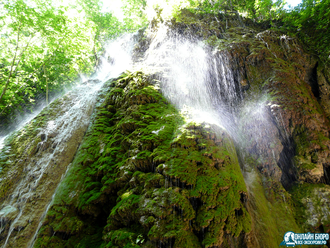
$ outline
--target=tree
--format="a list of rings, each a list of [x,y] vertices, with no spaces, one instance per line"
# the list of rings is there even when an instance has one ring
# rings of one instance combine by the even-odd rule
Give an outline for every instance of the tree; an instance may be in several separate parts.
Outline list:
[[[303,0],[302,3],[292,10],[288,12],[284,19],[284,28],[289,31],[296,34],[309,46],[311,50],[314,50],[317,55],[321,56],[322,60],[326,63],[330,64],[330,7],[330,0]]]
[[[0,46],[1,51],[0,58],[0,116],[8,114],[15,108],[19,108],[24,104],[31,104],[35,99],[36,95],[41,93],[46,94],[47,90],[52,91],[60,88],[65,84],[69,84],[76,78],[79,73],[87,73],[93,71],[93,65],[91,61],[91,53],[93,45],[89,36],[94,28],[90,23],[83,18],[79,17],[70,17],[67,13],[67,8],[63,7],[54,7],[48,0],[29,1],[30,7],[24,0],[17,0],[15,1],[7,1],[1,3],[2,10],[0,13],[0,27],[1,31],[0,36],[1,41]],[[47,77],[45,73],[47,69]]]

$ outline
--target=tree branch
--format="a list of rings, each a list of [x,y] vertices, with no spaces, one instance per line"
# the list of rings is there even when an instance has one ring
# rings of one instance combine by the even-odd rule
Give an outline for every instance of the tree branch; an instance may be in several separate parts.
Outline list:
[[[19,45],[20,31],[21,26],[21,22],[20,21],[17,33],[17,42],[16,46],[15,53],[11,66],[10,72],[8,77],[4,88],[1,94],[0,99],[0,103],[4,95],[5,94],[9,84],[11,76],[12,76],[14,66],[16,59],[17,54]]]
[[[16,65],[16,67],[14,73],[15,75],[17,70],[17,69],[20,62],[23,54],[27,49],[28,48],[33,37],[32,35],[31,37],[27,43],[27,44],[23,50],[21,52],[18,57],[18,61]]]

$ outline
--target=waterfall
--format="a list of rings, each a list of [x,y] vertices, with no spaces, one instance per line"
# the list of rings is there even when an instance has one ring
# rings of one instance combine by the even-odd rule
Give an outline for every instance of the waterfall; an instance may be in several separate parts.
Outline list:
[[[271,110],[272,106],[267,93],[260,97],[256,95],[248,98],[244,96],[242,87],[239,82],[243,76],[233,70],[233,62],[227,51],[219,51],[209,46],[204,42],[193,35],[183,35],[165,25],[160,25],[156,33],[150,35],[151,43],[146,53],[141,66],[150,70],[158,76],[161,82],[161,91],[187,118],[193,121],[214,124],[225,129],[235,142],[238,149],[244,152],[257,154],[271,161],[271,163],[275,168],[282,148],[279,144],[273,149],[269,146],[274,143],[282,143],[277,139],[280,135]]]
[[[15,131],[15,130],[19,130],[23,127],[39,114],[44,107],[44,105],[41,105],[43,106],[37,109],[32,113],[26,113],[22,116],[20,121],[19,122],[15,124],[14,133]],[[0,152],[5,145],[5,142],[6,138],[13,132],[6,133],[4,133],[0,132]]]
[[[255,168],[245,162],[245,156],[253,155],[266,161],[270,175],[277,177],[281,176],[277,163],[283,147],[278,137],[282,135],[278,129],[272,113],[272,106],[268,97],[247,99],[240,81],[241,75],[233,69],[230,54],[226,51],[219,51],[210,46],[192,34],[184,35],[170,28],[164,24],[160,24],[158,30],[149,34],[148,38],[150,42],[139,60],[134,62],[136,37],[132,35],[126,35],[105,45],[105,50],[101,58],[96,73],[88,80],[77,87],[62,98],[58,99],[40,113],[36,118],[32,118],[23,129],[19,128],[14,136],[10,135],[0,138],[0,151],[10,150],[9,137],[15,137],[18,141],[27,134],[32,126],[38,127],[36,135],[29,143],[25,143],[23,148],[14,148],[23,150],[22,156],[16,157],[6,177],[0,179],[0,185],[12,176],[14,182],[10,192],[0,204],[0,247],[14,247],[18,242],[25,243],[32,247],[62,179],[64,177],[89,124],[91,115],[99,92],[104,82],[111,78],[116,78],[126,70],[143,70],[149,72],[160,80],[160,90],[165,97],[180,110],[188,121],[213,124],[217,125],[231,137],[235,144],[238,152],[242,158],[240,162],[241,170],[236,173],[242,173],[249,192],[257,202],[257,190],[256,181],[260,180],[258,172]],[[166,186],[170,187],[174,185],[171,177],[165,179]],[[202,233],[204,240],[204,233],[208,231],[203,228]],[[160,130],[152,132],[157,134]],[[32,144],[37,140],[38,144]]]
[[[17,242],[32,244],[40,227],[40,223],[48,210],[52,199],[61,180],[71,162],[88,126],[98,93],[104,82],[111,78],[117,77],[124,71],[130,69],[131,63],[131,54],[134,42],[134,35],[125,35],[105,45],[106,49],[100,61],[100,65],[96,73],[90,79],[76,87],[64,96],[58,99],[42,110],[38,116],[34,118],[37,113],[16,129],[14,133],[0,138],[0,150],[10,149],[9,137],[14,137],[15,142],[24,141],[29,138],[30,142],[24,143],[25,147],[16,147],[22,153],[12,161],[5,176],[0,178],[0,182],[4,183],[12,178],[13,184],[10,192],[0,204],[0,247],[17,247]],[[36,137],[30,137],[26,134],[37,127]],[[33,143],[38,139],[38,144]]]
[[[186,114],[188,119],[199,122],[203,122],[215,124],[222,127],[227,130],[227,132],[234,136],[236,132],[235,108],[242,100],[242,90],[239,84],[235,80],[233,73],[230,67],[228,55],[224,52],[219,52],[208,46],[203,42],[192,35],[181,35],[176,32],[171,30],[165,25],[161,25],[154,37],[146,54],[143,62],[143,66],[148,68],[160,77],[162,93],[179,109]]]
[[[244,92],[240,82],[243,76],[233,70],[235,62],[231,58],[227,51],[217,51],[192,35],[183,35],[161,24],[156,34],[151,35],[151,43],[144,57],[143,66],[149,69],[158,76],[161,82],[161,91],[182,113],[189,120],[196,122],[214,124],[226,131],[235,143],[236,150],[240,157],[241,171],[236,171],[243,174],[250,198],[247,204],[254,222],[255,233],[262,233],[261,229],[270,222],[274,222],[272,206],[268,201],[263,193],[263,186],[261,182],[266,179],[265,175],[272,177],[280,183],[282,172],[279,167],[280,155],[283,149],[282,142],[279,137],[283,136],[272,113],[272,106],[271,101],[267,94],[258,94],[247,96]],[[265,216],[269,216],[267,224],[257,222]],[[257,159],[259,168],[264,174],[260,174],[257,168]],[[250,163],[251,159],[255,162]],[[260,206],[261,201],[264,205]]]

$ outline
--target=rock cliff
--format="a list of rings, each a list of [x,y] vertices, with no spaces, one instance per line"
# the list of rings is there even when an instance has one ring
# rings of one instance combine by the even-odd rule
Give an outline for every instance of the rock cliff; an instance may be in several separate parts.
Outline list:
[[[7,244],[12,246],[26,247],[26,240],[31,240],[31,234],[27,234],[28,226],[33,225],[37,229],[38,219],[43,221],[33,247],[238,247],[278,247],[286,231],[303,232],[330,232],[330,180],[329,91],[330,75],[326,66],[307,50],[299,40],[273,28],[229,15],[196,15],[184,10],[181,15],[166,24],[161,20],[154,20],[147,31],[141,30],[137,38],[134,57],[136,62],[143,60],[160,25],[167,25],[172,35],[189,37],[204,43],[210,61],[215,55],[225,58],[232,77],[233,88],[236,92],[235,101],[231,101],[224,91],[217,91],[217,68],[210,77],[210,99],[218,104],[226,103],[231,113],[232,129],[209,123],[190,120],[164,92],[164,72],[125,72],[118,78],[107,81],[100,90],[94,109],[94,103],[85,108],[87,120],[91,114],[88,130],[86,122],[65,140],[67,146],[53,165],[40,177],[43,184],[32,191],[42,192],[38,199],[36,192],[26,202],[31,204],[23,208],[36,208],[39,214],[14,221],[21,209],[10,203],[16,185],[23,176],[26,162],[34,170],[38,165],[39,154],[52,153],[60,145],[56,140],[56,132],[45,133],[44,129],[54,114],[61,115],[61,101],[74,96],[69,95],[54,103],[25,128],[8,139],[0,157],[3,169],[0,173],[0,200],[9,203],[0,210],[1,225],[0,234],[0,245],[6,243],[7,232],[17,232],[17,238]],[[44,220],[40,217],[57,189]],[[56,188],[67,166],[68,170],[63,180]],[[52,182],[46,178],[55,178]]]

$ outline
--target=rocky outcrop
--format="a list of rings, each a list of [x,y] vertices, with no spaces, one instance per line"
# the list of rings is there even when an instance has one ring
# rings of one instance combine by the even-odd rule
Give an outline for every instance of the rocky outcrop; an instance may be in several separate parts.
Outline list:
[[[184,119],[170,103],[162,97],[157,88],[157,84],[142,73],[136,72],[109,83],[111,89],[109,93],[104,93],[104,99],[96,109],[93,120],[68,174],[62,184],[40,232],[36,247],[64,247],[82,245],[96,247],[97,242],[103,243],[108,247],[209,247],[240,246],[247,242],[243,239],[251,229],[251,220],[246,208],[247,192],[233,143],[228,135],[221,129],[203,124],[185,123]]]
[[[297,204],[296,213],[304,213],[296,216],[298,222],[302,219],[309,225],[303,225],[303,231],[328,231],[329,225],[324,221],[311,221],[313,215],[309,214],[314,205],[317,210],[318,198],[325,198],[321,193],[324,183],[328,184],[329,144],[329,133],[330,127],[327,115],[328,107],[327,93],[328,82],[318,68],[318,63],[316,58],[306,52],[298,40],[286,36],[277,31],[264,31],[256,35],[252,42],[238,43],[236,48],[230,50],[232,57],[237,63],[237,69],[242,76],[242,69],[250,88],[245,92],[247,99],[266,94],[270,96],[265,114],[271,116],[268,118],[271,128],[265,129],[263,136],[269,138],[255,144],[258,149],[253,152],[259,158],[267,154],[273,163],[263,162],[258,169],[272,180],[281,182],[285,189],[289,191]],[[301,194],[311,200],[306,201],[296,196]],[[326,212],[322,212],[322,218],[328,219]],[[316,190],[304,190],[311,187]]]
[[[27,124],[24,128],[8,137],[5,142],[6,145],[2,152],[4,156],[0,156],[2,167],[0,174],[0,245],[8,247],[25,247],[29,246],[32,239],[37,230],[42,217],[51,201],[52,197],[61,179],[72,160],[88,126],[95,102],[92,97],[88,98],[83,94],[87,90],[93,92],[92,87],[84,86],[56,100],[42,111],[37,117]],[[85,104],[78,103],[84,95],[86,98]]]
[[[180,33],[206,40],[213,52],[222,54],[228,58],[234,77],[235,84],[239,86],[243,93],[242,99],[236,108],[239,131],[236,140],[236,146],[242,157],[241,165],[250,193],[250,199],[254,209],[259,208],[253,200],[260,186],[265,190],[263,194],[271,209],[290,209],[286,219],[290,221],[291,230],[299,230],[295,222],[302,220],[314,224],[304,225],[300,231],[327,231],[329,227],[325,221],[311,221],[308,212],[312,209],[310,205],[318,206],[318,199],[325,199],[323,192],[324,184],[329,184],[329,140],[329,101],[328,96],[329,82],[329,74],[326,66],[322,65],[318,58],[307,51],[297,38],[289,37],[278,28],[263,27],[247,20],[240,21],[237,17],[222,15],[198,15],[188,12],[184,13],[171,23],[172,27]],[[255,233],[262,233],[257,220],[253,224]],[[273,247],[277,244],[259,242],[260,247]],[[276,227],[284,233],[287,228],[280,224]],[[296,196],[300,194],[310,199],[308,204],[303,198]],[[260,181],[256,180],[251,183],[251,178],[255,178],[261,177]],[[259,217],[267,215],[264,211]],[[258,213],[251,219],[257,219]],[[296,220],[292,219],[289,215],[295,216]],[[316,190],[305,190],[308,187]],[[270,227],[268,235],[272,232]],[[281,232],[275,235],[281,236]]]
[[[197,15],[185,10],[168,24],[173,36],[183,35],[194,40],[203,41],[210,55],[224,58],[221,62],[228,62],[233,84],[235,103],[212,81],[221,82],[215,75],[209,75],[212,101],[221,95],[230,109],[235,127],[230,133],[213,124],[189,122],[162,94],[157,75],[147,75],[139,71],[124,74],[119,78],[108,81],[102,89],[87,131],[84,136],[88,121],[83,122],[72,134],[59,143],[56,128],[46,132],[46,126],[54,125],[47,117],[65,114],[64,100],[71,103],[79,97],[73,93],[53,104],[24,129],[12,137],[0,156],[2,168],[0,186],[0,199],[5,202],[0,209],[0,221],[7,224],[0,227],[0,244],[5,244],[8,232],[15,232],[18,238],[7,243],[12,246],[24,244],[31,236],[30,225],[35,231],[44,210],[38,204],[46,206],[69,163],[70,167],[64,179],[57,189],[56,194],[41,227],[34,247],[245,247],[278,247],[286,231],[303,232],[330,232],[329,201],[330,166],[329,155],[330,144],[329,103],[330,77],[327,69],[317,58],[304,50],[304,46],[295,38],[286,36],[281,30],[258,25],[250,21],[227,15]],[[50,160],[50,167],[41,173],[37,180],[43,186],[28,188],[29,197],[25,198],[26,210],[36,210],[37,215],[16,219],[22,209],[8,202],[22,179],[34,181],[34,176],[24,177],[23,163],[31,163],[30,170],[38,171],[44,154],[58,160]],[[140,30],[135,48],[134,61],[142,61],[153,36],[148,37]],[[149,27],[155,32],[163,20],[154,20]],[[87,106],[84,110],[87,120],[93,108]],[[59,150],[62,143],[69,146]],[[222,66],[219,61],[214,66]]]

